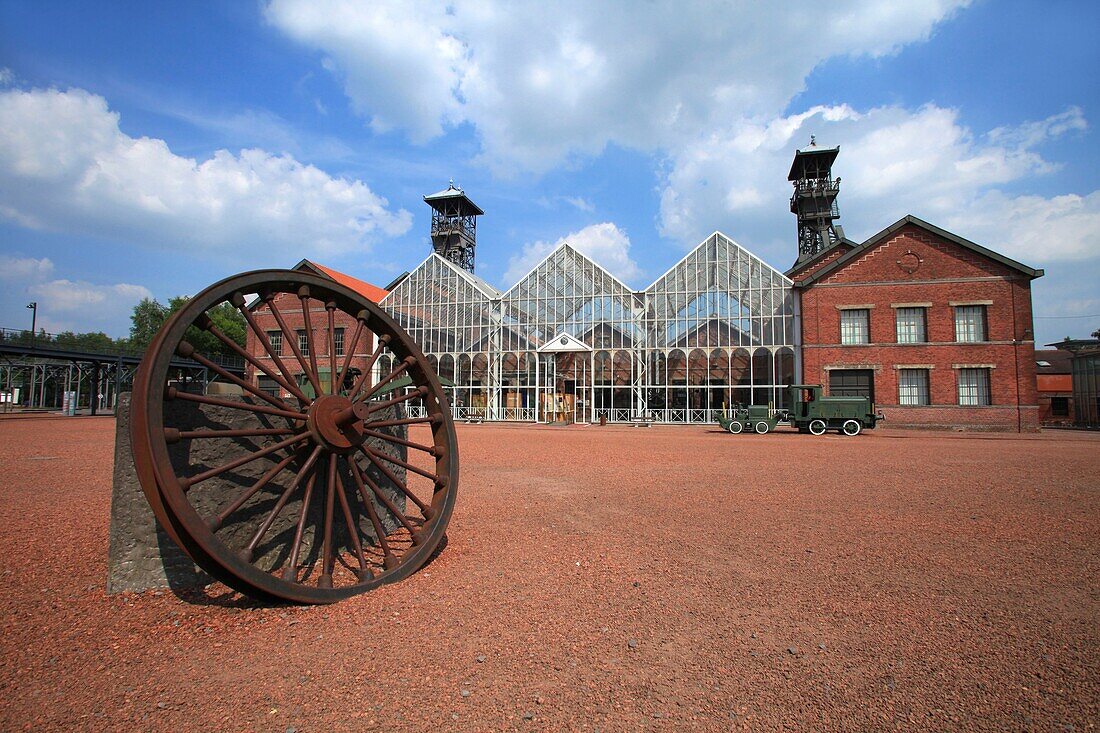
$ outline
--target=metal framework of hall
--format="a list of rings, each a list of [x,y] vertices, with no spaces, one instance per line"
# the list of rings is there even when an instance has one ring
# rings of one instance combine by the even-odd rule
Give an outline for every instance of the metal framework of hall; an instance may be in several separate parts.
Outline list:
[[[611,422],[710,423],[731,405],[768,404],[784,407],[785,391],[797,372],[796,305],[790,280],[723,234],[715,232],[646,289],[636,292],[565,242],[504,293],[434,252],[394,287],[381,304],[419,344],[446,387],[457,419],[538,422]],[[379,375],[387,374],[392,366],[388,354],[376,364]]]

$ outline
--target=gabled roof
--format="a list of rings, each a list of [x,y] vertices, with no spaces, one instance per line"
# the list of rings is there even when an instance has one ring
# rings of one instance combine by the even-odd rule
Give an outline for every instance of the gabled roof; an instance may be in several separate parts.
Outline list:
[[[471,285],[487,299],[492,300],[500,298],[500,293],[494,288],[482,279],[451,262],[433,251],[415,268],[409,273],[395,281],[395,286],[393,292],[413,274],[417,273],[425,267],[433,259],[456,274]]]
[[[647,287],[644,292],[648,292],[654,289],[657,284],[680,266],[692,257],[715,237],[720,237],[724,239],[737,249],[786,281],[790,284],[790,279],[785,275],[743,247],[735,240],[720,231],[715,230],[687,253]]]
[[[889,227],[881,231],[836,260],[803,279],[798,280],[794,283],[795,287],[805,287],[832,274],[860,256],[907,225],[914,225],[981,256],[996,261],[1033,279],[1044,275],[1044,270],[1032,268],[933,225],[911,215],[907,215]]]
[[[329,278],[367,298],[374,303],[378,303],[388,294],[387,290],[358,279],[346,274],[307,259],[303,259],[291,269],[298,270],[311,270],[315,273]]]
[[[786,277],[793,279],[792,275],[799,271],[813,266],[828,256],[834,254],[837,248],[842,246],[851,249],[859,246],[859,244],[845,237],[842,238],[824,250],[818,253],[811,258],[802,262],[797,262],[788,269],[784,274]]]
[[[636,292],[601,265],[575,248],[566,241],[563,241],[544,257],[513,284],[502,296],[506,298],[520,285],[526,281],[529,276],[541,267],[562,250],[590,264],[628,293]]]

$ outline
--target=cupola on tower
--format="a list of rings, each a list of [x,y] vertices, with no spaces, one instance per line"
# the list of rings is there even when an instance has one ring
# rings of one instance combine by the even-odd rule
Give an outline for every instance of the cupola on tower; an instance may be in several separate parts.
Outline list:
[[[842,228],[834,223],[839,217],[836,199],[840,188],[840,178],[832,178],[831,167],[839,152],[839,147],[826,149],[817,147],[812,135],[810,146],[803,150],[797,150],[788,177],[795,188],[790,200],[790,211],[797,215],[799,252],[796,264],[811,258],[828,249],[844,237]]]
[[[485,214],[451,179],[448,188],[440,192],[424,197],[424,201],[432,208],[431,235],[433,249],[436,253],[473,274],[475,265],[476,227],[476,217]]]

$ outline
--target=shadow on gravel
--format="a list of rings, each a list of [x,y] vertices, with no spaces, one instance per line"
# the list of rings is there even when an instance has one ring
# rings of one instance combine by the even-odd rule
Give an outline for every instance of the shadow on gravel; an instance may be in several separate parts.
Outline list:
[[[171,577],[169,591],[180,600],[191,605],[204,606],[212,606],[244,610],[295,606],[300,604],[278,601],[268,601],[251,598],[218,582],[212,581],[204,587],[196,587],[192,585],[171,585]],[[426,561],[413,575],[429,568],[445,549],[449,542],[448,535],[445,534],[437,547]],[[169,543],[172,541],[166,538]]]

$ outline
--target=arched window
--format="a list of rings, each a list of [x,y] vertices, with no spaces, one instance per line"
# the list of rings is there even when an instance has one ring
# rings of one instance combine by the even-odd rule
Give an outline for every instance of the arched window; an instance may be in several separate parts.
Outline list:
[[[449,354],[446,354],[441,357],[439,361],[439,377],[453,381],[455,381],[455,364],[453,356]]]

